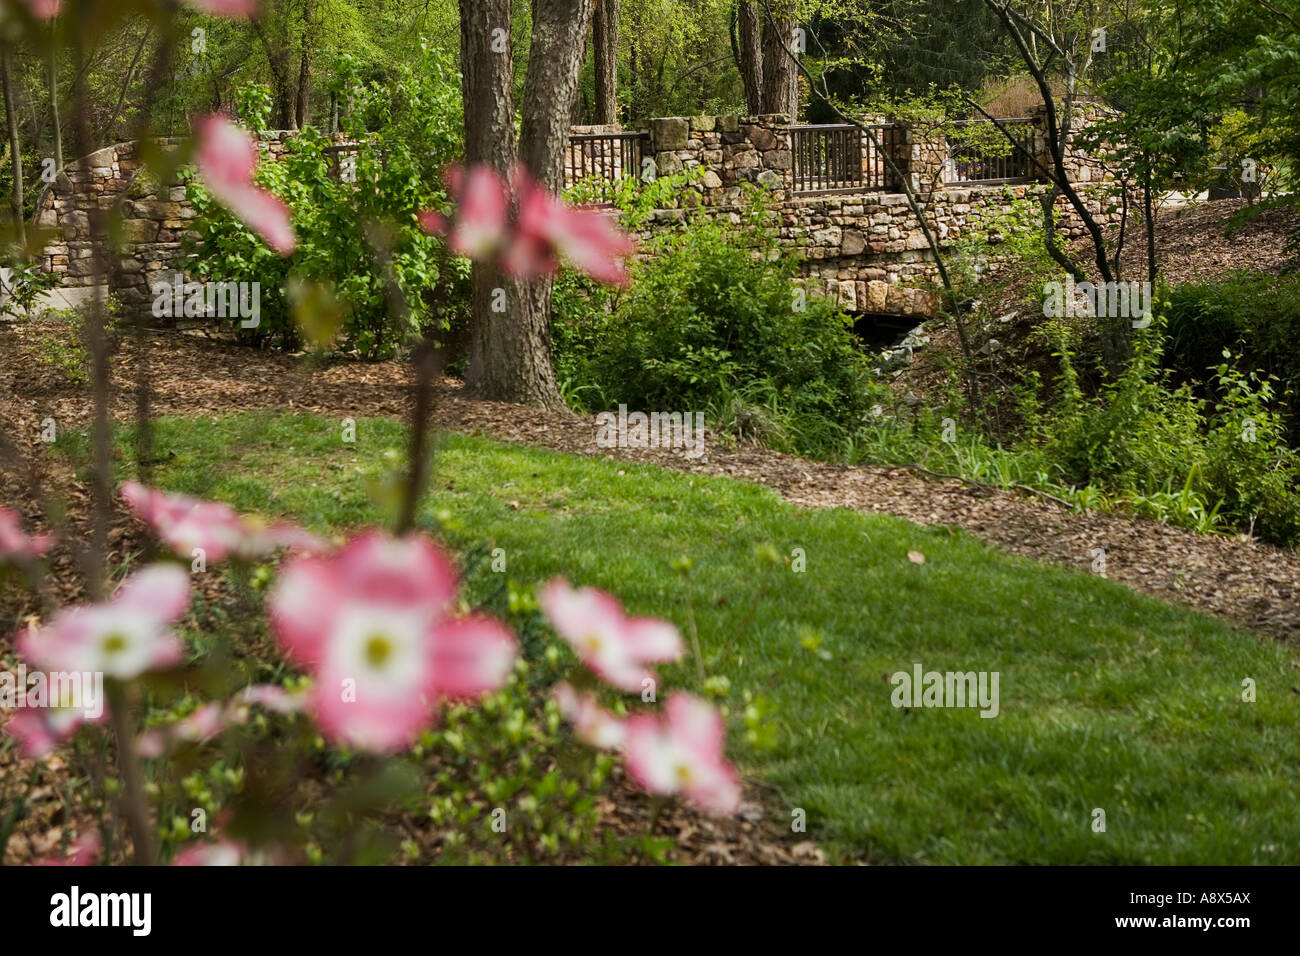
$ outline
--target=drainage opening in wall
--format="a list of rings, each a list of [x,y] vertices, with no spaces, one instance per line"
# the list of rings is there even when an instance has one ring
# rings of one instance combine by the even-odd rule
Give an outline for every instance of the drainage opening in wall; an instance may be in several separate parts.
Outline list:
[[[922,316],[878,313],[861,313],[856,315],[852,329],[855,336],[866,351],[873,353],[899,347],[913,330],[917,328],[924,320]]]

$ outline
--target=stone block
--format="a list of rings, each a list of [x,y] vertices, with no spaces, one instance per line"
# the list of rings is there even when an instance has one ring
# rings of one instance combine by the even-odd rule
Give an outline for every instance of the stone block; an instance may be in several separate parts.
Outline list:
[[[792,151],[787,149],[771,149],[763,153],[763,163],[768,169],[787,170],[792,169]]]
[[[866,239],[862,232],[855,229],[848,229],[843,232],[841,247],[841,254],[845,256],[859,256],[866,248]]]
[[[150,243],[158,241],[159,225],[156,221],[149,219],[126,219],[121,224],[121,230],[124,241],[132,243]]]
[[[886,309],[890,283],[880,280],[871,280],[866,283],[866,301],[862,311],[875,312],[884,312]]]
[[[686,148],[689,137],[689,121],[685,118],[679,117],[654,118],[650,122],[650,129],[653,147],[658,151],[677,150]]]
[[[746,125],[741,128],[747,140],[757,149],[763,151],[775,149],[778,145],[776,136],[767,128],[754,125]]]
[[[682,171],[684,167],[682,161],[675,152],[667,151],[656,154],[656,166],[659,175],[668,175]]]

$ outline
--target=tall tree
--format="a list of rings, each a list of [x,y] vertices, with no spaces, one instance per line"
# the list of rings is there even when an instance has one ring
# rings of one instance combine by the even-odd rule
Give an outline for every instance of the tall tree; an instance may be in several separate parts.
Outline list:
[[[618,122],[617,103],[617,58],[619,31],[620,0],[595,0],[592,25],[594,55],[595,121],[599,124],[614,124]]]
[[[313,54],[318,26],[315,0],[304,0],[302,29],[299,47],[299,68],[295,110],[296,126],[303,129],[310,121],[311,74]]]
[[[750,0],[742,0],[736,5],[733,24],[733,51],[741,77],[744,90],[747,111],[753,116],[764,112],[764,64],[762,42],[761,14]]]
[[[551,279],[517,281],[504,276],[493,264],[476,262],[473,267],[473,310],[468,387],[486,398],[554,408],[563,408],[550,359]],[[562,185],[562,159],[572,107],[576,97],[586,35],[592,16],[592,0],[534,0],[532,7],[532,38],[524,90],[524,104],[519,145],[519,160],[543,186],[554,191]],[[461,0],[461,55],[466,131],[466,158],[469,163],[485,163],[504,174],[514,157],[510,0]]]
[[[275,105],[274,124],[283,129],[298,129],[307,122],[311,80],[310,76],[313,48],[319,25],[319,12],[315,0],[263,0],[259,15],[251,21],[252,28],[260,43],[267,60]]]
[[[462,91],[465,120],[465,153],[467,165],[486,165],[506,176],[514,154],[513,66],[511,51],[511,0],[459,0]],[[498,303],[498,288],[506,295],[516,291],[492,262],[476,259],[471,272],[472,299],[471,352],[467,381],[488,383],[499,358],[514,348],[505,318],[492,310]]]
[[[59,98],[58,75],[58,43],[51,41],[47,62],[47,77],[53,132],[54,155],[56,168],[61,170],[64,165],[62,125]],[[56,27],[52,21],[51,30],[53,37]]]
[[[766,0],[772,13],[763,23],[763,113],[787,113],[794,119],[798,114],[798,73],[792,55],[796,25],[794,0]]]
[[[13,168],[13,189],[11,195],[11,216],[17,242],[24,245],[26,241],[24,215],[24,190],[22,154],[16,103],[14,94],[13,71],[10,44],[0,40],[0,82],[2,86],[7,128],[10,144],[10,156]]]

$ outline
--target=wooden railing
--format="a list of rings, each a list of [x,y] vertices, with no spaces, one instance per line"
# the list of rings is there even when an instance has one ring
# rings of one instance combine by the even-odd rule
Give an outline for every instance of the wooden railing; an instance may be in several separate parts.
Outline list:
[[[793,158],[793,191],[797,194],[813,194],[876,189],[889,189],[895,186],[884,155],[874,147],[866,133],[858,127],[850,124],[823,124],[791,127],[791,142]],[[899,144],[903,129],[892,125],[876,125],[871,128],[884,151],[892,150]]]
[[[1033,159],[1035,124],[1031,118],[1007,118],[994,121],[1001,130],[994,127],[993,121],[980,120],[954,122],[957,129],[949,138],[948,157],[942,171],[944,184],[1025,182],[1036,178],[1037,171]],[[968,136],[970,141],[962,142],[963,135]],[[1008,141],[1008,135],[1015,145]]]
[[[564,158],[564,183],[567,188],[584,181],[592,186],[598,200],[609,200],[617,184],[623,180],[640,178],[648,134],[643,131],[608,133],[570,134]]]

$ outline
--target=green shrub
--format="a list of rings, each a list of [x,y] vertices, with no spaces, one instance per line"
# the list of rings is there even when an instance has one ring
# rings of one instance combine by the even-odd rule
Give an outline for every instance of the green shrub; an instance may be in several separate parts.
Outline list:
[[[450,255],[442,241],[426,235],[416,223],[415,211],[447,204],[440,168],[460,155],[461,120],[455,75],[431,52],[423,70],[408,70],[397,82],[355,87],[346,132],[356,146],[354,175],[341,176],[343,158],[329,151],[330,141],[311,127],[292,139],[285,159],[259,165],[258,183],[284,198],[292,209],[298,248],[288,257],[280,257],[214,201],[197,181],[189,184],[188,193],[196,208],[197,260],[191,271],[200,280],[260,282],[262,292],[260,325],[252,329],[234,328],[236,335],[249,344],[296,348],[300,341],[288,290],[290,279],[323,284],[342,307],[340,346],[368,357],[384,357],[425,329],[449,330],[468,308],[468,264]],[[240,97],[257,122],[266,105],[252,92]],[[408,309],[393,309],[394,288],[400,291]]]
[[[700,411],[737,434],[761,439],[773,447],[821,456],[835,456],[869,411],[876,389],[866,357],[856,346],[848,319],[831,301],[803,294],[793,282],[799,261],[779,255],[767,205],[758,194],[736,221],[699,216],[655,235],[646,251],[654,255],[636,267],[630,291],[599,293],[581,280],[565,277],[557,288],[554,345],[559,378],[566,393],[587,408],[611,408],[622,402],[634,409]]]
[[[0,313],[31,320],[36,303],[44,293],[59,287],[61,281],[58,275],[45,271],[41,263],[6,257],[0,261],[10,272],[4,291],[6,300],[0,308]]]
[[[1300,443],[1300,423],[1293,414],[1300,398],[1300,351],[1295,344],[1300,338],[1300,275],[1273,276],[1241,272],[1213,282],[1180,284],[1169,292],[1168,324],[1169,342],[1164,361],[1181,377],[1202,382],[1220,364],[1224,348],[1232,351],[1245,366],[1277,378],[1279,398],[1292,410],[1284,424],[1291,444]]]

